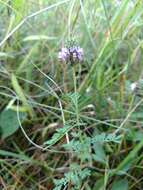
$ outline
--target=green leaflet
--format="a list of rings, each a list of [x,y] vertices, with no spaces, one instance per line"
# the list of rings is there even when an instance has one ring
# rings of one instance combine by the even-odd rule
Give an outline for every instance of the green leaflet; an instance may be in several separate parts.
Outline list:
[[[10,110],[4,110],[0,115],[0,132],[2,139],[4,139],[9,136],[13,134],[19,127],[19,122],[17,116],[17,112]],[[26,113],[21,113],[20,111],[19,115],[21,122],[26,118]]]
[[[128,190],[128,180],[126,179],[122,179],[120,180],[116,180],[113,182],[112,189],[110,190]]]

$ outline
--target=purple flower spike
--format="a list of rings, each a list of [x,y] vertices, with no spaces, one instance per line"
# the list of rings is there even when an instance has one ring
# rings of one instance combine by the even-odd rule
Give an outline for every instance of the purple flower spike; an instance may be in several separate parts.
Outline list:
[[[60,60],[65,62],[66,60],[66,62],[70,61],[72,63],[79,62],[83,61],[83,48],[81,48],[78,46],[74,46],[67,48],[65,47],[61,48],[61,52],[60,50],[58,57]]]

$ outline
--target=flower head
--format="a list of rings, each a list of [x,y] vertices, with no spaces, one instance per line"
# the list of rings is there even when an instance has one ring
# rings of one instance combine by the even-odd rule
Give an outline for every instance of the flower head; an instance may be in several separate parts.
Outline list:
[[[82,48],[79,46],[73,45],[69,45],[71,46],[61,48],[60,53],[59,51],[58,57],[61,61],[75,63],[75,62],[79,62],[83,61],[83,48]]]

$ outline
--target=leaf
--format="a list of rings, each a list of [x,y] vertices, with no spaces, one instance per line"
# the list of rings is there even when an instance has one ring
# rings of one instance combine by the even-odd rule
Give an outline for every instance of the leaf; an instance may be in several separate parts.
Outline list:
[[[103,177],[97,180],[93,189],[94,190],[102,190],[104,185],[104,178]]]
[[[103,141],[99,141],[95,141],[95,137],[97,137],[98,136],[99,138],[99,130],[97,129],[95,129],[92,140],[93,148],[95,152],[94,156],[93,154],[93,159],[96,161],[100,162],[104,164],[106,164],[106,154],[104,149],[104,145],[103,147],[104,144]],[[101,137],[103,136],[104,138],[105,136],[104,132]],[[101,138],[99,139],[101,140]]]
[[[14,57],[10,54],[5,52],[0,52],[0,59],[10,57],[8,58],[12,58]]]
[[[73,128],[77,126],[76,124],[74,125],[65,124],[62,128],[57,129],[55,133],[53,135],[49,141],[48,139],[45,143],[44,141],[44,144],[49,146],[46,147],[48,148],[53,145],[57,143],[60,139],[64,137],[67,132],[68,132]],[[85,124],[83,123],[79,123],[78,126],[82,126]]]
[[[27,110],[29,113],[32,118],[33,116],[33,111],[29,104],[28,105],[27,100],[20,85],[19,84],[19,83],[15,75],[13,73],[11,79],[13,87],[19,97],[19,98],[23,103],[23,104],[27,109]]]
[[[53,190],[61,190],[63,186],[65,187],[67,183],[67,179],[66,178],[62,178],[60,179],[56,180],[58,179],[54,179],[55,187]]]
[[[53,40],[58,39],[56,37],[52,37],[44,35],[30,35],[32,36],[28,36],[23,39],[23,41],[32,41],[45,40]]]
[[[130,129],[127,134],[126,137],[127,140],[130,140],[135,142],[140,141],[143,139],[143,133],[141,131],[137,131],[134,129],[132,130]]]
[[[113,183],[111,190],[128,190],[128,180],[126,179],[122,179],[120,180],[115,180]]]
[[[72,126],[70,126],[66,125],[62,128],[57,129],[55,133],[53,134],[52,138],[44,143],[45,145],[49,145],[47,146],[49,147],[55,144],[62,138],[63,138],[66,133],[72,128],[74,127]]]
[[[76,107],[76,106],[78,103],[79,97],[80,99],[80,94],[77,92],[73,92],[75,93],[68,93],[67,96],[70,100],[72,104],[72,105]]]
[[[17,117],[17,112],[10,110],[4,110],[0,115],[0,131],[2,139],[4,139],[9,136],[13,134],[19,127],[19,123]],[[23,121],[26,117],[26,113],[21,113],[20,111],[19,116],[21,121]]]
[[[67,103],[70,103],[70,108],[71,106],[72,110],[75,110],[77,107],[78,105],[78,110],[80,111],[87,106],[90,102],[90,97],[85,95],[82,95],[81,97],[80,93],[76,92],[72,93],[68,93],[65,95],[65,99],[69,102]]]
[[[12,5],[17,14],[16,13],[16,18],[15,22],[17,23],[20,22],[20,21],[24,15],[26,8],[26,1],[24,0],[13,0],[12,3]]]
[[[27,156],[23,153],[22,152],[20,153],[16,153],[8,151],[2,150],[0,148],[0,156],[8,157],[12,157],[12,158],[21,160],[22,161],[27,161],[32,162],[32,159]]]
[[[143,117],[143,112],[135,112],[134,114],[133,112],[130,118],[133,119],[137,120],[138,119],[142,119]]]
[[[104,150],[103,145],[102,143],[97,142],[95,143],[94,143],[93,147],[95,151],[95,154],[93,155],[93,159],[96,161],[100,162],[104,164],[106,163],[106,155]]]

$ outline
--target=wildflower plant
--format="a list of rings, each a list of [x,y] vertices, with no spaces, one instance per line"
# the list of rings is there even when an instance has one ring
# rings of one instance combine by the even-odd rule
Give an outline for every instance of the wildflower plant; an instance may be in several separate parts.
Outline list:
[[[76,77],[77,79],[76,74],[76,67],[77,69],[76,65],[77,65],[79,69],[78,69],[79,71],[81,67],[79,63],[83,62],[84,53],[83,50],[75,40],[71,40],[67,41],[63,47],[62,47],[58,53],[58,58],[60,62],[62,62],[61,66],[63,71],[64,90],[67,94],[70,89],[70,91],[72,90],[67,87],[67,83],[69,83],[69,79],[68,81],[70,75],[67,75],[68,71],[68,68],[67,68],[69,64],[73,66],[72,69],[72,73],[69,73],[72,75],[73,79],[73,82],[74,80],[77,84]]]

